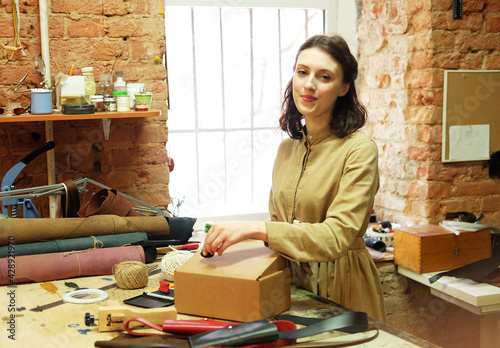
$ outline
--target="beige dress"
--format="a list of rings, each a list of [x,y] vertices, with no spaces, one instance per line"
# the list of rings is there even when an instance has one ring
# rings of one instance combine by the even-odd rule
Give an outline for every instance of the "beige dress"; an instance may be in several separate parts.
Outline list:
[[[382,288],[377,268],[365,247],[363,236],[367,228],[379,182],[378,165],[378,152],[376,144],[362,132],[358,131],[343,139],[338,138],[326,128],[300,140],[286,139],[280,144],[273,171],[273,180],[269,205],[271,220],[266,222],[268,237],[268,247],[291,260],[292,274],[295,282],[314,293],[331,300],[352,310],[365,312],[375,320],[385,322],[386,318]],[[313,273],[310,277],[305,271],[307,263],[310,267]]]

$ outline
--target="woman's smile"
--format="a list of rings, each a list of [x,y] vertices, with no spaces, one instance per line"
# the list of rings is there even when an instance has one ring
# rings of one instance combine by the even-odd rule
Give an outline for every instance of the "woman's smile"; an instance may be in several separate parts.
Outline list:
[[[305,102],[313,102],[317,100],[318,99],[313,96],[309,95],[301,95],[302,100]]]

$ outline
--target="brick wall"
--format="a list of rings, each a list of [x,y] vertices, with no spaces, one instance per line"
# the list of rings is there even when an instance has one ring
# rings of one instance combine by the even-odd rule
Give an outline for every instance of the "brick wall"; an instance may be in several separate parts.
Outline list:
[[[380,155],[381,187],[376,199],[376,211],[379,219],[392,221],[417,223],[441,221],[447,212],[466,211],[485,214],[484,223],[498,225],[500,221],[500,184],[488,178],[485,161],[465,162],[449,164],[441,164],[441,151],[444,69],[500,69],[500,3],[495,0],[464,1],[464,16],[462,20],[452,20],[452,2],[448,0],[422,0],[408,1],[386,0],[363,0],[359,27],[361,80],[360,93],[362,100],[368,107],[371,121],[367,129],[379,145]]]
[[[165,60],[165,34],[164,17],[160,13],[165,7],[165,0],[112,0],[108,1],[50,0],[48,4],[50,54],[51,62],[44,62],[49,66],[53,85],[58,65],[62,72],[68,73],[74,63],[74,75],[80,75],[82,67],[93,66],[96,82],[100,73],[109,73],[119,52],[124,51],[114,71],[122,71],[126,82],[144,82],[148,90],[154,92],[154,108],[162,111],[162,118],[115,119],[111,121],[110,139],[105,141],[101,121],[53,121],[53,130],[56,146],[54,150],[57,182],[70,178],[76,170],[83,170],[92,179],[117,189],[154,206],[167,207],[170,201],[168,188],[169,174],[165,144],[167,140],[166,109],[167,90]],[[0,107],[15,101],[25,107],[30,103],[30,93],[13,94],[13,87],[28,72],[27,82],[38,84],[41,80],[34,68],[34,58],[41,55],[39,11],[38,0],[27,0],[20,3],[21,20],[20,37],[26,57],[20,51],[11,56],[11,52],[0,49]],[[45,122],[25,123],[0,123],[0,176],[30,152],[46,142]],[[16,188],[47,185],[47,165],[45,156],[40,156],[25,168]],[[0,17],[0,37],[5,45],[13,45],[14,32],[12,10],[12,1],[1,0]],[[40,198],[35,200],[38,210],[45,216],[49,216],[48,199]],[[160,60],[156,61],[154,56],[160,56]]]

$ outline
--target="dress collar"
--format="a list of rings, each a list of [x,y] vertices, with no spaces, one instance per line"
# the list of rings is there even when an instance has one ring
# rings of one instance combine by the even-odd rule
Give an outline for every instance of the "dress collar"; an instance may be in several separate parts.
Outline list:
[[[305,127],[302,130],[303,137],[303,141],[308,143],[312,145],[321,142],[321,141],[330,137],[334,136],[329,127],[326,127],[320,130],[313,133],[308,133]]]

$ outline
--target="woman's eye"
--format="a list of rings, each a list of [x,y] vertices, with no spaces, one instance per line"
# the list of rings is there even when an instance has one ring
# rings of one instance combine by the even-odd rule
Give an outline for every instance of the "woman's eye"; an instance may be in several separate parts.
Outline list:
[[[331,80],[331,77],[327,75],[321,75],[320,78],[324,80]]]
[[[303,75],[301,76],[306,75],[306,71],[302,70],[298,70],[297,73],[299,75]]]

